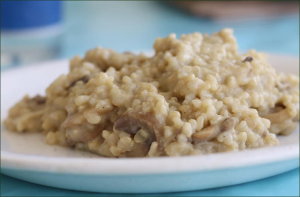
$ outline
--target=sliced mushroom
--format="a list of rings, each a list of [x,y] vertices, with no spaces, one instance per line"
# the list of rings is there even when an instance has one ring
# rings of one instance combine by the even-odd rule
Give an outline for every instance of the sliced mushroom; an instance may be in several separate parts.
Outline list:
[[[46,97],[40,96],[41,95],[37,95],[31,98],[28,97],[24,99],[24,100],[29,108],[32,110],[35,110],[43,108],[46,105],[44,105],[46,102]]]
[[[133,116],[129,115],[124,115],[119,118],[119,120],[118,118],[114,124],[114,129],[117,130],[123,131],[130,134],[136,134],[140,129],[145,128],[150,131],[153,132],[152,128],[148,128],[148,127],[147,123],[143,120],[141,120]]]
[[[235,127],[236,122],[234,118],[226,118],[223,122],[217,125],[212,125],[203,129],[203,130],[196,132],[192,137],[193,141],[197,143],[200,142],[209,141],[215,138],[221,133],[227,131]]]
[[[288,111],[285,106],[281,103],[277,103],[274,108],[271,108],[268,113],[263,114],[259,114],[264,118],[269,119],[271,122],[270,132],[277,134],[286,135],[287,135],[293,131],[294,131],[297,125],[297,119],[296,117],[292,117],[288,112]]]
[[[82,81],[83,83],[87,83],[89,80],[90,79],[88,75],[87,77],[86,75],[82,77],[80,77],[80,78],[75,80],[71,82],[69,86],[68,85],[67,90],[71,88],[76,85],[77,82]]]
[[[270,120],[272,124],[279,123],[280,123],[291,118],[287,110],[286,109],[282,109],[282,110],[267,114],[262,116],[262,117]]]
[[[289,91],[291,88],[291,84],[288,83],[284,81],[280,81],[276,83],[275,88],[276,88],[280,91],[282,92],[283,91]]]
[[[233,129],[236,123],[236,119],[232,118],[226,118],[221,124],[220,131],[223,132]]]
[[[139,148],[138,152],[134,150],[126,153],[129,156],[146,156],[148,153],[152,142],[157,141],[158,143],[158,148],[162,150],[162,144],[160,136],[161,130],[161,125],[154,115],[150,113],[143,114],[130,112],[132,113],[126,113],[120,117],[115,121],[113,129],[116,130],[125,132],[131,134],[133,138],[134,138],[136,143],[134,144]]]
[[[148,138],[145,140],[146,144],[150,145],[151,143],[157,139],[160,132],[159,131],[159,126],[158,122],[153,115],[149,113],[145,114],[133,113],[126,113],[123,115],[115,121],[114,126],[114,130],[117,130],[125,132],[130,134],[135,135],[142,132],[140,131],[142,131],[147,133],[148,134],[143,136]]]
[[[32,101],[37,104],[40,105],[47,103],[46,102],[46,97],[40,96],[41,95],[36,95],[36,96],[32,98]]]
[[[249,56],[248,56],[242,61],[243,63],[248,62],[252,62],[253,61],[253,57]]]
[[[214,125],[207,127],[204,129],[200,131],[195,133],[192,137],[194,141],[198,142],[203,141],[208,141],[216,137],[220,132],[220,130],[218,126]]]

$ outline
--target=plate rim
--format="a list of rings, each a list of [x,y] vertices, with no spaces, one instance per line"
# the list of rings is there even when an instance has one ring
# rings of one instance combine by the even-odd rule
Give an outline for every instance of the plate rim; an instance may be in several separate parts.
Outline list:
[[[283,145],[259,148],[247,150],[202,155],[198,155],[174,157],[133,158],[105,158],[101,157],[97,158],[72,158],[54,157],[35,155],[29,155],[7,152],[9,151],[1,151],[1,168],[41,171],[57,173],[57,172],[61,172],[73,174],[96,174],[109,175],[150,174],[157,173],[161,174],[172,173],[217,170],[233,168],[251,166],[290,160],[299,158],[299,144],[291,144],[287,145]],[[272,151],[277,151],[276,155],[268,154]],[[70,169],[70,163],[72,163],[72,167]],[[239,157],[239,161],[235,159]]]

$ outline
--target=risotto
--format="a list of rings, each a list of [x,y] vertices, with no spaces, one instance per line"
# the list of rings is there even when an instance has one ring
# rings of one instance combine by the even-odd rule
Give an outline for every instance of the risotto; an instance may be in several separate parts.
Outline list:
[[[83,58],[76,56],[70,62],[69,73],[59,76],[46,90],[45,96],[38,95],[33,97],[26,96],[10,109],[5,125],[9,130],[19,132],[41,132],[45,134],[47,143],[65,146],[87,151],[108,157],[146,157],[191,155],[240,150],[278,144],[277,135],[286,135],[293,131],[298,123],[299,117],[299,77],[292,75],[277,73],[268,63],[264,55],[253,50],[243,54],[238,54],[236,41],[231,29],[224,29],[219,32],[211,35],[196,33],[183,35],[179,38],[172,34],[165,38],[158,38],[154,44],[154,55],[135,54],[128,52],[118,53],[108,49],[98,48],[88,51]]]

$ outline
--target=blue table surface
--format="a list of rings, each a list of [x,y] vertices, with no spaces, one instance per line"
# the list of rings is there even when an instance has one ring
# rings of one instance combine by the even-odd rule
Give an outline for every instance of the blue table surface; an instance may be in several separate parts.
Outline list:
[[[170,7],[165,3],[147,1],[139,2],[134,2],[126,1],[124,2],[64,2],[64,33],[62,43],[62,51],[61,58],[69,58],[77,54],[83,55],[86,50],[99,46],[111,48],[118,51],[123,51],[130,50],[134,51],[147,50],[151,49],[153,42],[156,37],[162,37],[174,32],[178,35],[197,31],[207,33],[211,33],[225,27],[229,27],[234,28],[241,52],[250,49],[274,53],[294,55],[299,56],[299,14],[290,15],[264,19],[241,20],[227,21],[212,21],[191,16]],[[261,180],[243,184],[227,187],[207,190],[168,194],[166,196],[232,196],[236,195],[259,196],[299,196],[299,168],[282,174]],[[65,190],[42,186],[19,180],[1,174],[1,196],[18,196],[22,195],[31,196],[78,196],[91,195],[108,196],[108,194],[99,194]]]

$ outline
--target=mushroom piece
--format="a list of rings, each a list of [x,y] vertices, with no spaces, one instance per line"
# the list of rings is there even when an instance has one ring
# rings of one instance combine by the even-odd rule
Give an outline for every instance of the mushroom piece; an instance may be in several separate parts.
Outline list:
[[[275,112],[264,115],[262,117],[270,120],[272,124],[279,123],[283,122],[291,118],[286,109],[282,109],[282,110]]]
[[[236,122],[234,118],[226,118],[224,121],[219,124],[215,125],[212,125],[201,130],[192,135],[192,137],[193,141],[197,143],[211,140],[215,138],[221,133],[229,130],[234,128]]]
[[[297,125],[297,117],[294,117],[289,114],[287,109],[282,103],[278,103],[266,113],[262,114],[260,114],[262,117],[267,119],[271,121],[271,125],[270,130],[271,132],[276,134],[287,135],[294,131]]]
[[[45,104],[46,102],[46,97],[40,96],[41,95],[37,95],[31,99],[33,102],[39,105]]]
[[[146,146],[150,146],[152,142],[159,139],[159,125],[160,125],[156,119],[153,115],[149,113],[145,114],[133,113],[125,113],[115,121],[113,128],[115,130],[123,131],[132,135],[136,135],[137,133],[141,133],[141,130],[144,134],[145,132],[148,134],[143,136],[147,138],[144,142],[148,145]]]
[[[77,82],[82,81],[83,83],[87,83],[89,80],[90,79],[89,76],[84,75],[86,76],[80,77],[80,78],[73,81],[72,81],[66,89],[68,90],[74,86],[75,86]]]
[[[46,97],[38,95],[35,96],[31,98],[27,97],[24,100],[26,105],[32,110],[36,111],[40,109],[43,109],[45,107],[46,101]]]
[[[248,56],[242,61],[243,63],[248,62],[252,62],[253,61],[253,57],[249,56]]]

